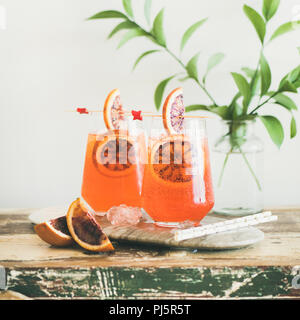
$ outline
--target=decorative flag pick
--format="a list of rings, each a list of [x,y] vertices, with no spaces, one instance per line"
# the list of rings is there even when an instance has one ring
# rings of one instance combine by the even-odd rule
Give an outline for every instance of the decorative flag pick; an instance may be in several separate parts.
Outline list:
[[[142,115],[141,116],[142,111],[136,111],[132,110],[131,113],[133,117],[133,120],[141,120],[141,121],[143,120]]]
[[[133,120],[138,120],[142,121],[143,119],[143,117],[162,117],[162,114],[158,114],[150,112],[142,111],[134,111],[136,110],[128,111],[124,110],[123,113],[124,114],[130,114],[133,116]],[[77,112],[80,114],[86,114],[99,113],[103,113],[103,110],[94,110],[88,109],[84,107],[79,107],[75,109],[77,110],[66,110],[66,112]],[[212,118],[207,116],[189,115],[178,116],[180,117],[189,118],[213,119]],[[114,113],[120,113],[119,111],[115,111]]]
[[[89,113],[86,108],[77,108],[76,111],[81,114],[88,114]]]

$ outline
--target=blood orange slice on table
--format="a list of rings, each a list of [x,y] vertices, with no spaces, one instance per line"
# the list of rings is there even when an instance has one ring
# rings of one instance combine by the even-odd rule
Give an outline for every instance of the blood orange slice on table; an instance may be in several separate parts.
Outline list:
[[[105,101],[103,111],[103,115],[105,124],[107,128],[108,129],[112,130],[117,129],[117,130],[121,128],[122,121],[124,120],[124,113],[120,97],[120,93],[118,89],[115,89],[110,92]]]
[[[182,88],[177,88],[172,91],[167,97],[164,103],[162,112],[163,122],[164,128],[171,134],[178,134],[183,132],[184,119],[184,115],[185,109],[183,99],[183,92]]]
[[[110,134],[104,136],[102,140],[96,142],[93,151],[93,155],[92,155],[94,164],[98,169],[102,173],[111,176],[117,176],[115,177],[126,175],[130,173],[134,167],[133,166],[136,162],[136,154],[134,146],[134,143],[127,134],[120,131],[115,130]]]
[[[90,251],[99,252],[110,251],[115,250],[109,239],[103,231],[92,213],[87,210],[79,197],[70,206],[66,218],[69,231],[74,240],[82,247]]]
[[[69,231],[67,225],[66,218],[67,217],[63,216],[58,218],[41,223],[34,226],[34,229],[38,236],[43,240],[51,245],[55,246],[64,247],[69,246],[74,243],[74,242]]]
[[[192,148],[191,143],[181,135],[173,135],[159,141],[154,144],[151,150],[151,157],[150,162],[154,172],[154,174],[164,181],[173,183],[188,182],[192,180],[192,167],[193,169]]]

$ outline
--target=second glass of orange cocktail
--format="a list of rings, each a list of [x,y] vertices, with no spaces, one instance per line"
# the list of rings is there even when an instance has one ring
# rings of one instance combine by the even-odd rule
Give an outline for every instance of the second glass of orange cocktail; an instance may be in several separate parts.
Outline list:
[[[148,142],[148,159],[145,169],[142,191],[142,205],[145,210],[158,225],[163,226],[175,226],[179,223],[187,220],[199,222],[212,208],[214,204],[214,198],[209,157],[208,145],[205,124],[205,119],[193,118],[188,119],[184,117],[184,107],[183,102],[182,89],[178,88],[171,92],[167,98],[163,110],[163,122],[161,118],[154,118],[152,124]]]
[[[109,94],[105,102],[103,110],[103,116],[105,128],[95,130],[89,133],[87,142],[81,194],[86,203],[97,213],[105,212],[113,206],[117,206],[123,204],[128,206],[141,207],[141,189],[144,165],[145,149],[145,138],[144,133],[138,122],[127,119],[122,108],[119,91],[116,89]]]

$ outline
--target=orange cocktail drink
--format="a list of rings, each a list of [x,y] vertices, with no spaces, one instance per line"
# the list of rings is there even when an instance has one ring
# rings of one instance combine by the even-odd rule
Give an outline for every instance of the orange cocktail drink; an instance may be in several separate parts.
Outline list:
[[[148,152],[148,161],[145,168],[142,191],[142,206],[155,222],[164,226],[170,226],[187,220],[199,222],[213,207],[214,203],[214,197],[209,157],[209,152],[204,119],[185,119],[180,115],[180,119],[172,119],[171,114],[168,121],[168,115],[163,114],[164,126],[161,125],[161,119],[153,121],[152,127],[149,139]],[[171,100],[171,107],[169,111],[174,114],[181,114],[178,109],[183,106],[182,97],[182,93],[176,91],[171,94],[180,94]]]
[[[87,203],[97,212],[106,211],[113,206],[123,204],[130,206],[141,206],[141,199],[140,195],[143,166],[139,161],[138,149],[137,145],[138,141],[129,136],[129,132],[123,132],[116,130],[104,134],[90,133],[88,137],[83,178],[82,189],[82,196]]]
[[[143,207],[155,222],[182,222],[186,220],[199,221],[211,210],[214,204],[214,198],[210,168],[209,156],[207,140],[203,139],[198,146],[194,145],[182,136],[173,136],[172,137],[164,138],[149,146],[149,152],[148,156],[149,162],[145,167],[145,170],[142,195],[143,203]],[[196,152],[191,149],[197,147],[197,151],[202,150],[194,158],[192,153]]]
[[[100,131],[89,132],[88,137],[86,151],[81,194],[86,203],[96,212],[105,212],[113,206],[124,204],[128,206],[141,207],[141,190],[144,162],[142,159],[145,153],[145,143],[143,130],[137,126],[136,122],[129,121],[123,114],[118,90],[113,90],[106,100],[103,111],[104,121],[106,128]]]

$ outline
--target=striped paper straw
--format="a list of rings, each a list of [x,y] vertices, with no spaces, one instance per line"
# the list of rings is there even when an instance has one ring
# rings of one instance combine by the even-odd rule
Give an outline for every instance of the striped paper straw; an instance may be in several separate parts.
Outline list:
[[[190,228],[182,230],[177,230],[175,233],[175,241],[179,241],[199,237],[203,236],[222,232],[241,228],[277,220],[278,216],[273,216],[271,212],[267,211],[268,212],[264,212],[256,214],[238,218],[224,221],[220,222],[197,227]]]

